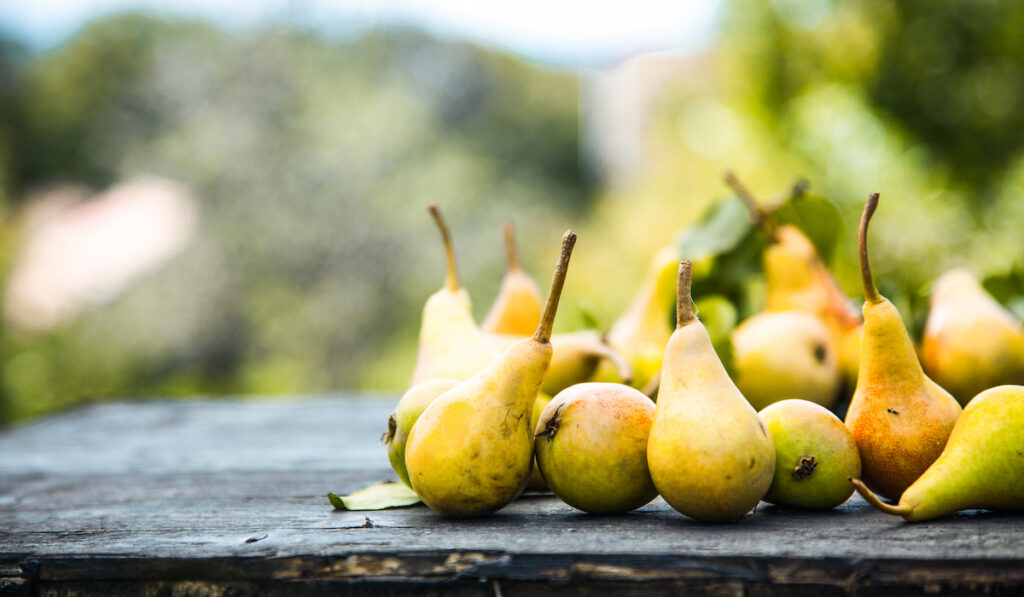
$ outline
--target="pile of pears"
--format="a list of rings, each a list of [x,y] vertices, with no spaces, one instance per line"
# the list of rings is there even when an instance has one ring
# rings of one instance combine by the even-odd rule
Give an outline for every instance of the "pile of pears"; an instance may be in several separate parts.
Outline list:
[[[731,174],[726,180],[748,205],[753,220],[769,241],[764,253],[765,309],[740,324],[731,335],[734,371],[727,370],[695,308],[692,295],[693,265],[671,244],[655,253],[643,282],[623,315],[608,329],[551,334],[577,235],[564,232],[547,299],[520,263],[512,226],[503,226],[507,270],[496,299],[479,327],[474,320],[469,296],[459,283],[451,234],[437,204],[428,207],[442,238],[446,264],[445,285],[428,299],[423,310],[417,359],[410,386],[389,419],[385,439],[393,470],[433,511],[450,518],[494,514],[527,490],[550,491],[572,507],[594,514],[620,514],[642,507],[660,495],[675,511],[707,523],[743,520],[762,500],[782,506],[825,510],[841,505],[856,491],[881,511],[920,521],[967,509],[1024,509],[1024,329],[964,270],[949,271],[936,282],[920,356],[895,306],[877,292],[868,257],[868,226],[879,203],[878,193],[868,196],[857,236],[865,301],[859,318],[806,235],[795,226],[776,223],[773,212],[761,206]],[[830,410],[846,391],[853,390],[844,422]],[[665,315],[674,306],[675,328]]]

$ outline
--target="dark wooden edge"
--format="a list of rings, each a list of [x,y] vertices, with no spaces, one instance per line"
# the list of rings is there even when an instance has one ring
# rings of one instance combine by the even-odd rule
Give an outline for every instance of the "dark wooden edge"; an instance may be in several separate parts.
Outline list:
[[[306,583],[378,583],[404,585],[458,586],[483,582],[544,583],[552,586],[581,584],[613,586],[635,583],[672,586],[726,582],[739,587],[816,587],[837,594],[860,594],[863,590],[905,587],[932,592],[952,588],[1024,588],[1024,563],[1020,560],[978,560],[942,561],[809,558],[711,557],[672,555],[511,554],[500,552],[474,551],[449,551],[382,554],[351,553],[332,556],[245,556],[214,558],[144,558],[124,556],[67,556],[38,558],[29,554],[0,556],[0,595],[15,594],[24,587],[66,583],[179,583],[194,582],[229,585],[241,583],[298,585]]]

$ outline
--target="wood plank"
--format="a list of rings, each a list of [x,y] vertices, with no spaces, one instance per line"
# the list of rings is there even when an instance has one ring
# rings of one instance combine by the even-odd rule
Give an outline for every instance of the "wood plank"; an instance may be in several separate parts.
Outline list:
[[[392,477],[379,436],[395,400],[326,397],[289,401],[195,401],[97,405],[0,433],[0,593],[105,594],[321,594],[341,588],[354,594],[402,594],[412,590],[451,590],[458,594],[586,594],[597,585],[605,591],[747,595],[956,592],[1024,595],[1024,515],[973,511],[933,522],[910,524],[876,513],[857,497],[835,511],[820,513],[790,510],[762,504],[753,515],[735,525],[708,525],[678,515],[660,499],[636,512],[612,518],[580,514],[550,496],[525,496],[494,516],[469,520],[447,520],[422,507],[375,512],[335,512],[324,497],[328,491],[346,492]]]

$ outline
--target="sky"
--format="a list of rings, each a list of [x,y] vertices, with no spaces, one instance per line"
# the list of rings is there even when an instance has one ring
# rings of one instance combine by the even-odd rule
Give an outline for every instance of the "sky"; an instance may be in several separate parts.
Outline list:
[[[641,52],[656,51],[696,52],[711,45],[720,1],[696,2],[673,0],[639,0],[604,2],[581,0],[529,0],[486,2],[465,0],[43,0],[0,0],[0,31],[41,52],[60,45],[93,18],[124,10],[140,10],[160,14],[200,17],[230,29],[243,29],[271,21],[283,21],[315,29],[330,35],[347,35],[364,29],[397,24],[420,27],[442,37],[461,38],[503,48],[532,60],[556,65],[586,67],[607,65]]]

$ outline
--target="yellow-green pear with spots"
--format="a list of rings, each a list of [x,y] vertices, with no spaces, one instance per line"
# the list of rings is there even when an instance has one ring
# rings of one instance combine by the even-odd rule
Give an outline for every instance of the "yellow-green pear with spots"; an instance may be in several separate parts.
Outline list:
[[[757,505],[770,486],[775,468],[775,449],[771,438],[752,407],[730,378],[715,351],[707,331],[694,314],[690,293],[691,263],[683,260],[679,267],[677,298],[677,327],[671,336],[665,351],[655,417],[647,447],[648,465],[655,486],[666,502],[684,515],[703,521],[722,522],[739,520]]]
[[[552,350],[549,340],[569,260],[576,238],[574,233],[568,230],[563,237],[561,252],[543,314],[534,336],[515,343],[477,374],[435,399],[422,414],[413,427],[406,446],[406,464],[413,489],[426,505],[439,514],[452,517],[471,517],[493,513],[514,500],[526,488],[533,462],[533,431],[530,425],[531,413],[550,363]]]

